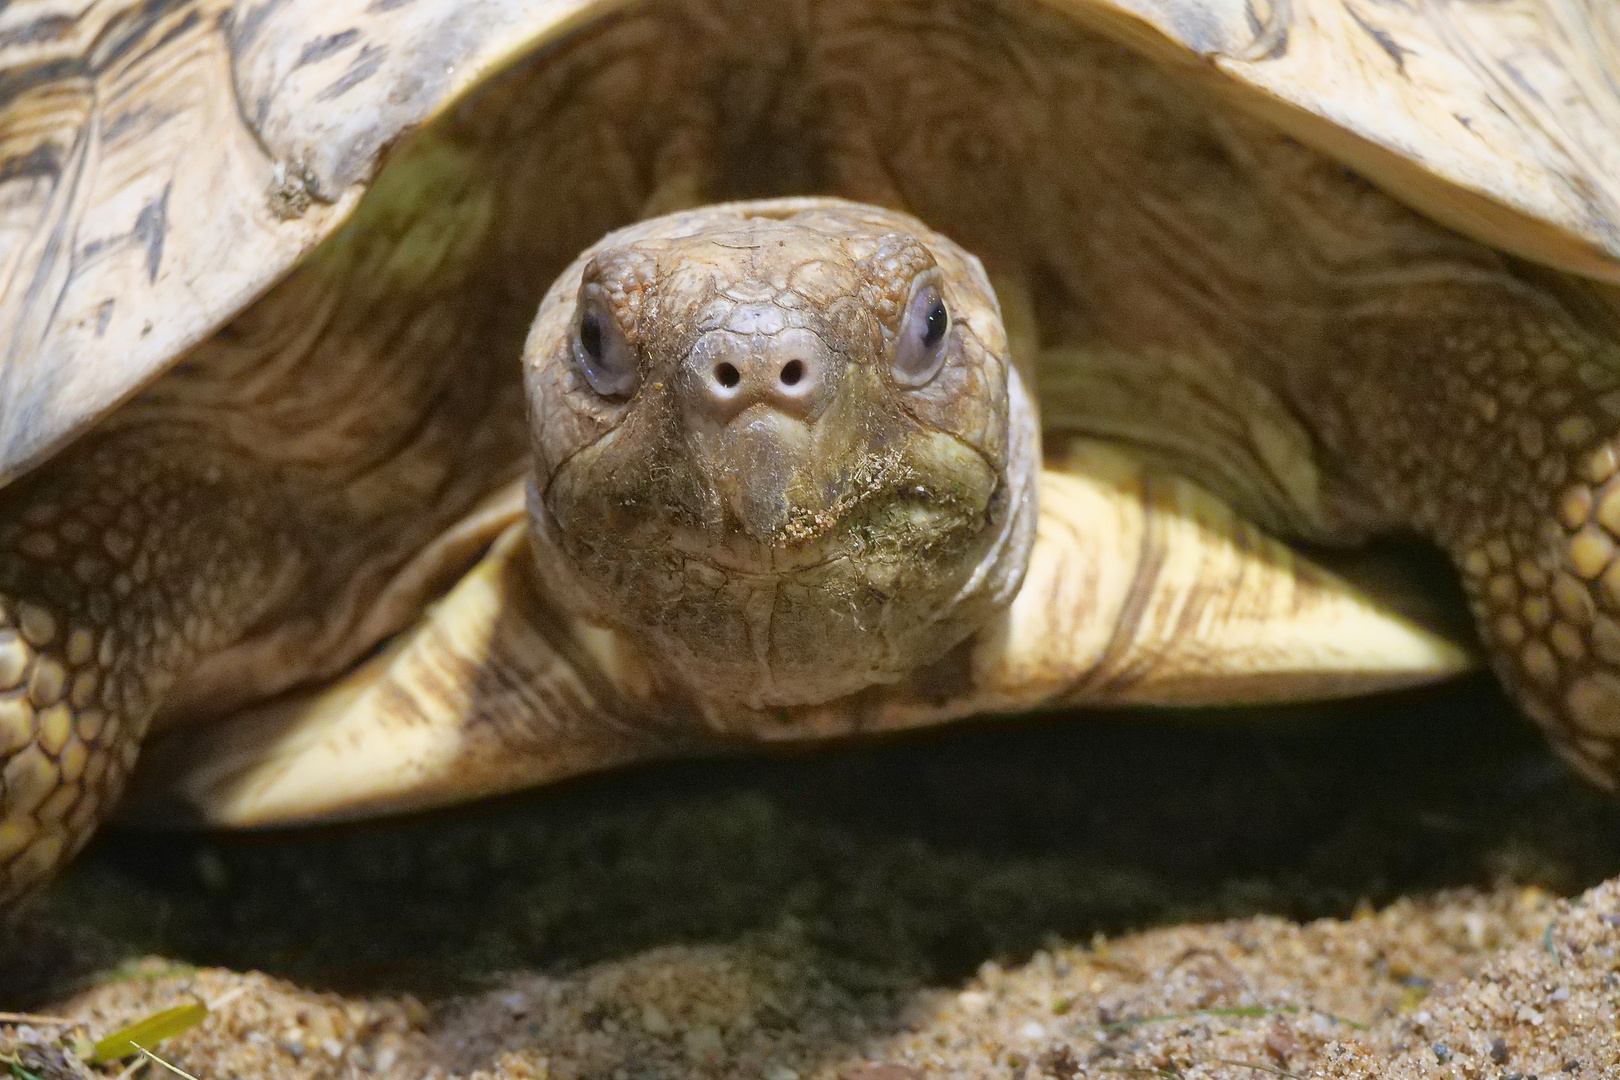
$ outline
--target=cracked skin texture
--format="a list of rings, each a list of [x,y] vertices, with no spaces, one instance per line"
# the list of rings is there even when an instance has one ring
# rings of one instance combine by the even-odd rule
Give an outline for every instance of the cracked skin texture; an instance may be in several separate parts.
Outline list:
[[[629,222],[673,180],[711,200],[815,191],[906,209],[1031,288],[1041,365],[1065,366],[1101,347],[1228,364],[1304,433],[1283,533],[1351,544],[1378,532],[1416,530],[1456,561],[1494,665],[1563,755],[1593,781],[1613,787],[1620,711],[1620,480],[1616,480],[1620,327],[1612,288],[1532,265],[1442,227],[1294,141],[1226,109],[1201,86],[1035,5],[812,3],[763,9],[688,0],[648,5],[590,26],[488,87],[392,164],[358,219],[259,303],[79,442],[0,495],[5,550],[0,557],[0,739],[0,897],[23,895],[77,848],[115,798],[141,733],[181,703],[205,716],[335,674],[409,619],[364,616],[408,559],[524,466],[523,402],[513,369],[528,318],[550,279],[607,229]],[[1183,470],[1253,511],[1231,471],[1262,478],[1278,462],[1213,437],[1176,458]],[[1087,400],[1062,398],[1056,369],[1035,379],[1048,434],[1088,430]],[[825,491],[800,517],[754,520],[752,534],[823,540]],[[942,429],[994,462],[993,441],[967,420]],[[874,310],[893,295],[900,271],[874,277]],[[1219,411],[1177,418],[1194,431],[1222,429]],[[118,484],[107,487],[97,462],[117,451]],[[560,437],[566,427],[547,414],[538,437]],[[210,30],[183,23],[171,48]],[[890,473],[849,468],[881,489]]]

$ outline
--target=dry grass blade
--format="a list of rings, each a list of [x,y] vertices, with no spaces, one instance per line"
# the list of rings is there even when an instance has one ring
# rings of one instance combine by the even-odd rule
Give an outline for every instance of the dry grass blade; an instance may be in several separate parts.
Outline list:
[[[1279,1068],[1263,1064],[1232,1059],[1211,1058],[1206,1060],[1210,1063],[1221,1064],[1264,1072],[1283,1077],[1289,1080],[1304,1080],[1295,1074]]]
[[[81,1025],[81,1021],[66,1018],[15,1012],[0,1012],[0,1023],[15,1024],[27,1024],[45,1026],[71,1027]]]
[[[1254,1006],[1210,1009],[1126,1019],[1093,1026],[1086,1030],[1117,1032],[1151,1024],[1174,1021],[1211,1018],[1259,1018],[1279,1015],[1288,1016],[1299,1016],[1307,1012],[1322,1016],[1335,1023],[1344,1025],[1358,1031],[1370,1030],[1367,1024],[1318,1010],[1304,1010],[1294,1007],[1274,1007]]]
[[[197,1078],[162,1058],[139,1044],[135,1044],[135,1049],[145,1057],[186,1080],[197,1080]]]

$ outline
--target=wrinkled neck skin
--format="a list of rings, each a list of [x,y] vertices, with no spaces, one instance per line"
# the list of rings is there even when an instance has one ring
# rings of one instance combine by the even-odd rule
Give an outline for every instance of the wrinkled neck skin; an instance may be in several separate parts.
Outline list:
[[[534,452],[529,494],[531,537],[544,590],[582,623],[602,628],[584,646],[617,690],[652,704],[678,698],[722,733],[766,711],[789,727],[795,712],[910,677],[941,659],[1009,606],[1023,578],[1034,537],[1039,432],[1033,402],[1010,361],[995,297],[976,259],[906,215],[828,198],[722,205],[644,222],[606,237],[560,277],[543,303],[524,352]]]

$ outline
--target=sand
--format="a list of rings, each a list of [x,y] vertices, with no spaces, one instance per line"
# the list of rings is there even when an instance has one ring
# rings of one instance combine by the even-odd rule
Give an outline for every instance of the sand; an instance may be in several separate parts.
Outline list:
[[[202,1080],[257,1077],[529,1077],[637,1080],[678,1076],[871,1080],[959,1077],[1260,1076],[1620,1077],[1620,883],[1620,808],[1580,787],[1482,679],[1447,688],[1338,707],[1190,716],[1160,714],[991,722],[956,732],[775,760],[671,763],[463,811],[373,825],[245,837],[107,834],[0,948],[0,1001],[80,1021],[82,1029],[0,1024],[0,1049],[32,1077],[80,1075],[71,1047],[158,1009],[198,998],[214,1005],[208,1021],[158,1048],[164,1058]]]

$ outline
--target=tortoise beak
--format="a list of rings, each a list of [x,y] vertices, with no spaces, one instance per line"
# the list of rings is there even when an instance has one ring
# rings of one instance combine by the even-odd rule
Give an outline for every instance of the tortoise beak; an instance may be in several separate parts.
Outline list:
[[[711,473],[717,493],[733,518],[752,539],[764,544],[776,544],[785,540],[808,539],[823,529],[815,528],[817,514],[802,504],[816,501],[800,482],[807,475],[813,440],[809,425],[764,406],[754,406],[720,432],[710,459]]]

